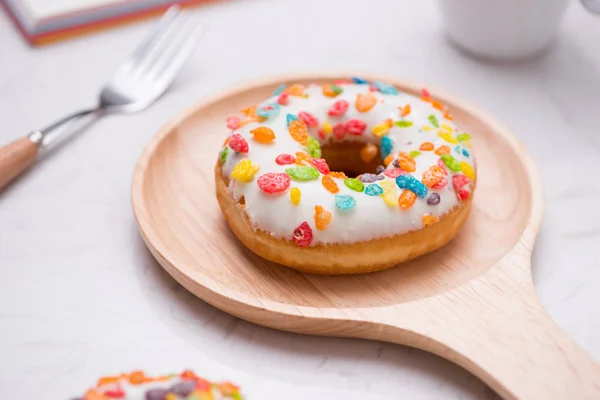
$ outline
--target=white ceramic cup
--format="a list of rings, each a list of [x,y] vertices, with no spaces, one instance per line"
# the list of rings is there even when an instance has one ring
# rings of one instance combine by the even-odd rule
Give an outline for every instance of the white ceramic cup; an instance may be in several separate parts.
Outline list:
[[[556,37],[561,20],[569,0],[439,0],[440,5],[446,29],[452,41],[461,48],[477,56],[494,59],[520,59],[532,57],[542,52],[552,44]]]

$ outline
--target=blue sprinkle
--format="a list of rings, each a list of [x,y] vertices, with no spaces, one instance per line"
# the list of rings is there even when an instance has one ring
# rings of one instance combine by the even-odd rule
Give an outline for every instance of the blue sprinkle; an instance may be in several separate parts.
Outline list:
[[[463,148],[462,151],[463,156],[468,157],[469,157],[469,154],[467,150]]]
[[[398,176],[396,179],[396,183],[399,188],[411,190],[414,193],[421,198],[423,198],[427,195],[428,191],[427,187],[417,179],[411,175],[405,174],[407,175]]]
[[[390,153],[392,148],[392,141],[388,136],[384,136],[381,141],[380,144],[380,151],[382,160],[386,158]]]
[[[461,149],[460,145],[457,145],[454,149],[456,153],[460,155],[461,153]]]
[[[335,195],[335,203],[337,207],[343,210],[344,210],[350,209],[356,206],[356,202],[354,198],[352,196],[346,195]]]
[[[358,77],[353,77],[352,80],[354,83],[359,84],[367,84],[370,83],[366,80]]]
[[[371,184],[367,186],[365,190],[365,193],[370,196],[378,196],[382,194],[383,194],[383,189],[377,184]]]
[[[400,94],[399,93],[398,89],[391,85],[384,82],[376,81],[372,84],[383,94],[396,95]]]
[[[280,109],[280,106],[276,103],[272,103],[259,107],[257,110],[257,115],[261,117],[272,118],[276,117],[279,113]]]
[[[276,96],[280,95],[284,90],[285,90],[286,86],[285,84],[281,84],[274,92],[273,95]]]
[[[288,129],[289,127],[291,122],[294,121],[298,120],[298,117],[295,115],[291,114],[287,114],[286,118],[287,122]]]

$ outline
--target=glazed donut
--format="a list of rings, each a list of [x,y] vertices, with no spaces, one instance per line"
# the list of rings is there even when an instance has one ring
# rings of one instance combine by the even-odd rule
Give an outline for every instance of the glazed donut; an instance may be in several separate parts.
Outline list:
[[[274,95],[257,106],[242,110],[244,116],[227,118],[226,125],[231,131],[220,152],[215,169],[216,193],[222,211],[232,230],[242,243],[259,256],[305,272],[323,274],[355,274],[385,269],[441,247],[456,235],[469,213],[476,179],[475,164],[470,142],[470,135],[457,129],[450,112],[424,89],[420,98],[400,91],[392,85],[355,78],[324,85],[283,85],[275,90]]]
[[[228,382],[217,384],[208,381],[196,375],[190,369],[178,374],[170,374],[153,378],[145,375],[143,371],[135,371],[130,373],[104,377],[100,378],[95,386],[87,390],[84,396],[73,400],[111,400],[115,399],[126,400],[215,400],[243,400],[238,386]]]

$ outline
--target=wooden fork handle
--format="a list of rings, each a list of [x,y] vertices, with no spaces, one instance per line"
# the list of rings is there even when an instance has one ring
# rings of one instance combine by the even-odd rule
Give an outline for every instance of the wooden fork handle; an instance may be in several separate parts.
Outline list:
[[[35,143],[28,137],[23,137],[0,148],[0,191],[2,189],[34,163],[39,150],[39,145]]]

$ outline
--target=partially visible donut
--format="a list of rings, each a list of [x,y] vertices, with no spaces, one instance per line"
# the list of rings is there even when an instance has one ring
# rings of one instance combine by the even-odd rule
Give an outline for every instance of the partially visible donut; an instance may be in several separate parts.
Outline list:
[[[257,106],[243,110],[245,117],[230,117],[226,124],[231,131],[222,148],[215,169],[216,191],[220,207],[234,233],[252,251],[269,260],[306,272],[324,274],[353,274],[381,270],[439,248],[454,237],[468,216],[476,179],[475,165],[469,135],[458,128],[448,110],[424,90],[420,98],[400,91],[389,84],[356,79],[324,85],[281,85],[272,96]],[[357,178],[332,170],[341,169]]]
[[[243,400],[238,386],[228,382],[217,384],[208,381],[198,376],[190,369],[178,374],[171,374],[155,377],[149,377],[142,371],[135,371],[130,373],[104,377],[100,378],[95,386],[87,390],[84,396],[73,400],[112,400],[116,399],[125,400]]]

